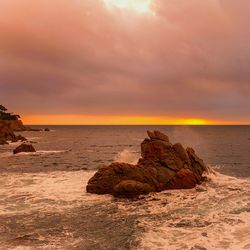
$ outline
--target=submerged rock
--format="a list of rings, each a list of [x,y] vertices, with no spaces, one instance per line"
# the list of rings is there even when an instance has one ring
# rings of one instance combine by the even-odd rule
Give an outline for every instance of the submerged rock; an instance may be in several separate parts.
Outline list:
[[[23,152],[36,152],[36,151],[32,144],[22,143],[24,144],[22,144],[15,149],[13,151],[14,154],[17,154]]]
[[[89,181],[87,187],[87,192],[98,194],[110,194],[119,197],[124,197],[131,198],[136,197],[142,194],[147,194],[151,192],[159,192],[168,189],[188,189],[193,188],[204,180],[203,173],[208,171],[207,167],[201,159],[197,156],[192,148],[185,149],[180,143],[174,144],[174,145],[170,143],[168,136],[158,131],[152,132],[148,131],[148,138],[143,141],[141,145],[141,157],[136,165],[134,165],[123,163],[113,163],[109,166],[102,167],[97,172]]]

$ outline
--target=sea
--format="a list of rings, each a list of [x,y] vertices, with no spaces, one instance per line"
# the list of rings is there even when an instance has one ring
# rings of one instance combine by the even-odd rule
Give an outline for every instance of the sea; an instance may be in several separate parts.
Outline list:
[[[0,147],[0,249],[59,249],[112,250],[138,249],[149,250],[196,250],[231,249],[235,250],[250,249],[250,126],[47,126],[51,132],[26,132],[20,133],[33,142],[37,152],[13,155],[12,150],[21,143],[14,143]],[[115,161],[119,162],[136,163],[140,157],[140,144],[147,135],[146,130],[159,130],[167,134],[173,143],[180,142],[185,146],[191,146],[213,171],[207,176],[208,181],[190,190],[169,190],[159,193],[154,193],[135,200],[118,199],[108,195],[100,196],[86,193],[86,186],[88,181],[100,167]]]

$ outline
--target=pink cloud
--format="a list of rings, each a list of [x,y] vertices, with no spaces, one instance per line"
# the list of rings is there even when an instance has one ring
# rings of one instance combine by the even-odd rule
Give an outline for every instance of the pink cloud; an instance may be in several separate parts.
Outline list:
[[[154,1],[153,8],[155,15],[138,15],[131,12],[119,10],[108,10],[102,1],[96,0],[59,0],[52,1],[46,0],[0,1],[0,96],[3,103],[23,112],[40,113],[69,113],[73,111],[80,114],[124,114],[159,115],[202,116],[215,119],[249,119],[250,98],[250,77],[249,73],[250,53],[250,33],[248,29],[250,5],[247,1],[219,0],[202,1],[198,0],[182,0]]]

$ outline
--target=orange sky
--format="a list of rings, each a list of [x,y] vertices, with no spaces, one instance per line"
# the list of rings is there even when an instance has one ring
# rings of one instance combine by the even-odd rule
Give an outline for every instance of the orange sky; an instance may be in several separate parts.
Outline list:
[[[250,10],[250,1],[242,0],[121,0],[0,0],[0,100],[2,105],[21,115],[27,124],[154,124],[250,124],[250,42],[249,16]]]
[[[48,115],[29,115],[27,116],[23,116],[23,121],[25,124],[36,125],[50,125],[48,124],[57,125],[145,125],[143,124],[150,125],[217,125],[215,124],[224,125],[228,125],[239,124],[238,121],[221,121],[217,120],[215,121],[203,119],[195,118],[188,118],[166,117],[152,117],[130,116],[95,116],[73,115],[52,115],[48,116]],[[240,124],[250,124],[242,122]]]

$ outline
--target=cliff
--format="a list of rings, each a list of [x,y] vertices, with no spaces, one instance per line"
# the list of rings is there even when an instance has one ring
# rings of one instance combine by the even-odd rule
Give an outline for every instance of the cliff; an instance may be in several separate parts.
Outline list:
[[[28,130],[28,128],[24,126],[21,120],[19,115],[11,114],[13,113],[8,113],[6,108],[4,106],[0,105],[0,145],[7,144],[7,141],[15,142],[19,140],[25,140],[25,138],[19,135],[20,136],[16,136],[14,132],[15,131],[24,131]]]
[[[12,141],[12,142],[16,141],[16,135],[14,133],[13,129],[11,127],[9,122],[8,121],[0,120],[0,145],[7,144],[7,141]]]

